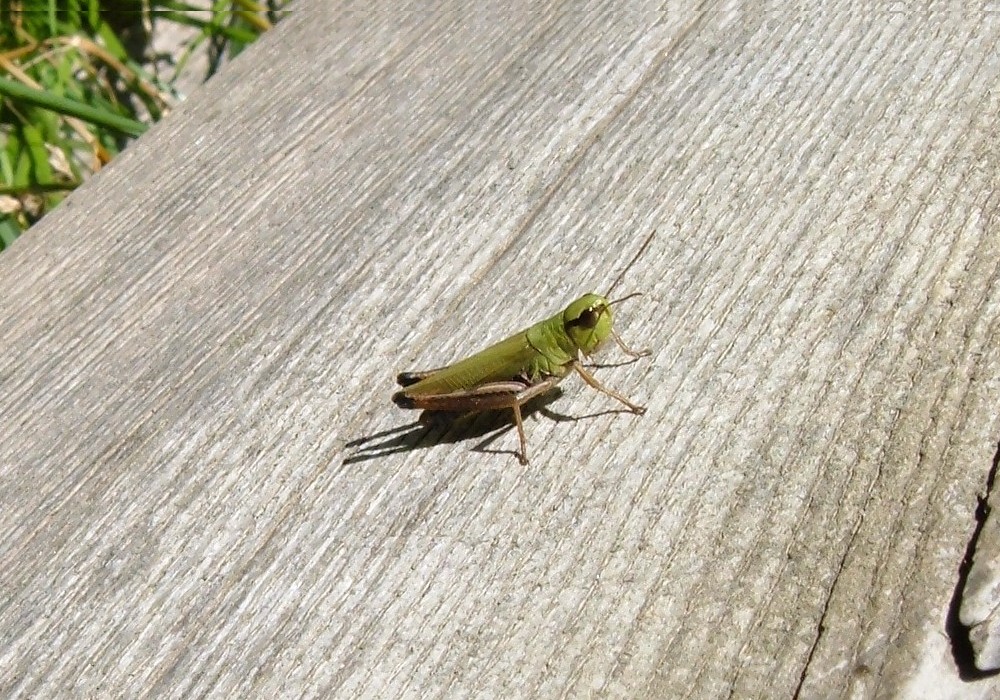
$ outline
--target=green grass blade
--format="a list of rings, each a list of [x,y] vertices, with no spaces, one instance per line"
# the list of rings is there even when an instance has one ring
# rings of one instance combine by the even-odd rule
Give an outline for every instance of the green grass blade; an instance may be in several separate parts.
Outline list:
[[[33,89],[15,81],[0,77],[0,94],[67,115],[79,118],[92,123],[119,130],[131,136],[139,136],[149,128],[140,122],[72,100],[40,90]]]

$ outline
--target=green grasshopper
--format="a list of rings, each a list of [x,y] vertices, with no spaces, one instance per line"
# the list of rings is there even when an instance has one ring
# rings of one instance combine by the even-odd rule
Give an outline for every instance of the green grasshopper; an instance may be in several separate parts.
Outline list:
[[[520,441],[519,462],[528,464],[527,445],[521,411],[522,405],[551,390],[571,372],[575,371],[591,387],[619,401],[635,414],[644,414],[645,407],[634,404],[621,394],[602,385],[585,367],[582,360],[592,355],[610,336],[626,355],[636,359],[650,354],[650,350],[634,351],[627,347],[613,328],[611,306],[640,294],[634,293],[613,301],[607,299],[622,277],[640,257],[652,239],[651,234],[605,295],[588,293],[569,304],[564,310],[456,363],[432,370],[399,373],[395,381],[404,388],[392,396],[393,403],[404,409],[465,413],[508,408],[512,409]]]

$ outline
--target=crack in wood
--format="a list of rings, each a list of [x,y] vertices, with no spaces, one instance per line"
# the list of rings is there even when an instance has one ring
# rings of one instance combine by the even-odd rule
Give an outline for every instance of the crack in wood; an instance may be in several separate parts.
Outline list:
[[[983,671],[976,665],[975,654],[970,635],[970,627],[961,622],[960,613],[964,593],[975,558],[976,549],[987,517],[990,513],[989,501],[1000,464],[1000,442],[998,444],[991,468],[988,473],[984,493],[979,496],[975,514],[976,526],[967,543],[966,550],[959,568],[957,581],[947,614],[945,629],[951,644],[952,652],[960,679],[967,681],[972,681],[995,676],[1000,674],[1000,669]]]
[[[804,663],[795,689],[792,695],[793,700],[797,700],[800,696],[814,656],[825,632],[825,626],[824,622],[828,613],[831,601],[840,575],[843,571],[848,551],[850,551],[850,545],[845,550],[838,567],[837,573],[824,601],[822,610],[816,628],[816,633]]]

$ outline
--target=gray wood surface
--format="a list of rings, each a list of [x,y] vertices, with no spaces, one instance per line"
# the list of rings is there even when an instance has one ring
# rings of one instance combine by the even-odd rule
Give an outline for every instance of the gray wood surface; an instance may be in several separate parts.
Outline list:
[[[950,619],[1000,435],[1000,240],[997,213],[1000,16],[975,8],[894,12],[840,0],[815,11],[711,1],[652,13],[609,2],[497,10],[490,4],[456,4],[447,10],[376,11],[375,4],[301,2],[291,16],[0,257],[0,296],[8,302],[0,337],[0,695],[28,697],[995,697],[1000,684],[960,673]],[[604,381],[650,408],[644,417],[612,411],[613,402],[574,379],[526,421],[532,464],[516,463],[516,435],[496,416],[386,434],[416,419],[388,403],[395,371],[441,365],[553,313],[584,291],[602,292],[652,229],[656,239],[621,287],[646,294],[617,308],[621,335],[654,355],[630,365],[595,370]]]

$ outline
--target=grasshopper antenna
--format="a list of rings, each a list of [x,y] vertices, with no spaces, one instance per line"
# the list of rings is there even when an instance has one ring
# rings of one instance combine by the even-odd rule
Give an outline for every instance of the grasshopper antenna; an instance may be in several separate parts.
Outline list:
[[[642,292],[633,292],[623,297],[609,301],[608,304],[609,306],[614,305],[632,298],[642,296]]]
[[[645,240],[639,250],[627,265],[623,269],[615,279],[605,295],[605,298],[609,298],[614,290],[624,277],[625,275],[639,259],[643,255],[655,236],[656,230],[654,229]],[[627,298],[634,296],[630,294]]]

